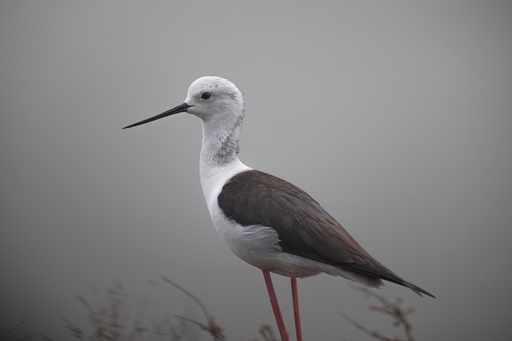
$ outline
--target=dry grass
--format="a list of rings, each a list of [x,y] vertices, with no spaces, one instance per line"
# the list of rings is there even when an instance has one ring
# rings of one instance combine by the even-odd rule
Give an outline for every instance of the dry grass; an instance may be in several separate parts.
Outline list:
[[[98,307],[94,307],[83,297],[76,297],[86,311],[90,325],[87,332],[67,319],[63,319],[68,334],[76,339],[94,341],[182,341],[193,339],[193,335],[188,335],[187,325],[191,324],[196,326],[206,333],[215,341],[227,341],[222,327],[216,322],[214,317],[200,299],[170,279],[162,277],[164,281],[184,294],[193,299],[203,312],[206,321],[199,321],[183,316],[175,315],[174,318],[164,317],[157,322],[149,325],[145,320],[144,311],[139,311],[134,319],[129,321],[126,304],[126,291],[119,281],[114,281],[113,285],[106,291]],[[372,338],[381,341],[415,341],[412,332],[412,326],[408,316],[415,311],[411,308],[402,308],[403,300],[399,298],[392,301],[370,290],[360,287],[352,286],[357,290],[363,293],[364,297],[373,299],[378,302],[369,306],[370,311],[391,317],[393,326],[403,329],[404,338],[386,336],[359,323],[346,314],[341,314],[349,323]],[[12,328],[0,328],[0,341],[50,341],[54,340],[40,333],[30,332],[26,322],[22,320]],[[263,341],[279,341],[270,325],[263,325],[258,329]]]
[[[14,326],[10,328],[0,328],[0,340],[5,341],[53,341],[53,339],[47,337],[41,333],[29,331],[27,322],[23,318]]]
[[[144,315],[141,311],[137,315],[131,322],[127,322],[128,319],[125,305],[126,295],[124,288],[119,281],[114,281],[114,284],[107,291],[105,295],[105,303],[98,308],[94,308],[86,299],[80,296],[77,299],[87,311],[89,320],[92,327],[92,333],[88,334],[84,330],[68,320],[64,319],[65,326],[71,336],[81,340],[102,341],[157,341],[161,340],[172,341],[180,341],[185,340],[186,330],[184,323],[177,323],[168,318],[162,318],[162,320],[149,326],[144,322]]]
[[[367,299],[369,297],[377,300],[378,304],[371,304],[369,307],[370,311],[381,313],[392,318],[393,320],[393,326],[402,328],[405,335],[405,339],[397,337],[390,337],[384,335],[378,331],[372,330],[357,322],[347,315],[342,313],[340,315],[355,327],[375,339],[381,341],[413,341],[415,340],[412,334],[412,325],[408,319],[408,316],[414,312],[414,309],[410,307],[406,309],[402,308],[403,299],[397,297],[394,302],[393,302],[378,294],[366,288],[352,285],[357,290],[361,291]]]
[[[175,314],[176,318],[186,321],[190,322],[198,326],[212,336],[214,341],[225,341],[226,339],[222,328],[216,322],[213,316],[208,311],[206,307],[198,298],[188,291],[174,282],[167,278],[162,276],[163,280],[174,287],[181,291],[185,294],[193,299],[201,308],[207,320],[206,324],[197,321],[189,318],[176,315]]]
[[[116,281],[107,291],[104,298],[105,303],[97,308],[92,307],[84,297],[76,297],[88,314],[89,321],[92,326],[92,333],[88,334],[81,328],[64,318],[65,325],[69,334],[78,339],[96,341],[158,341],[162,340],[171,341],[183,341],[188,339],[186,323],[195,325],[212,337],[213,341],[227,341],[223,329],[215,320],[201,300],[187,290],[168,278],[162,277],[164,281],[194,300],[204,313],[206,322],[203,322],[179,315],[174,316],[175,320],[166,317],[159,323],[149,327],[144,324],[144,315],[140,314],[130,324],[122,322],[126,319],[125,304],[125,291],[122,285]],[[258,329],[264,341],[277,341],[271,326],[263,325]]]

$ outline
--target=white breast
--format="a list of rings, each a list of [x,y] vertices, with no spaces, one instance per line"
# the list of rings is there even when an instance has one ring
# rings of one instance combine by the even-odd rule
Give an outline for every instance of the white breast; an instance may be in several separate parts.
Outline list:
[[[211,167],[211,165],[202,165],[200,172],[201,174],[201,183],[205,200],[214,226],[217,232],[231,249],[238,257],[251,264],[257,266],[255,263],[265,254],[280,251],[277,233],[271,228],[260,226],[242,226],[227,218],[219,206],[217,198],[228,180],[238,173],[253,169],[243,164],[237,157],[234,162],[226,165]]]
[[[232,177],[237,174],[244,171],[253,169],[245,165],[236,157],[233,162],[219,166],[212,166],[205,162],[200,162],[200,173],[201,185],[206,203],[211,215],[212,215],[212,209],[215,205],[218,209],[217,198],[226,182]]]

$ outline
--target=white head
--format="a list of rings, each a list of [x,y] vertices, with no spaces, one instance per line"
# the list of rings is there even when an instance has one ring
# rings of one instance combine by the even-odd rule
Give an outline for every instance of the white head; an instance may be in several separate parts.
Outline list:
[[[123,128],[124,129],[151,122],[155,120],[181,112],[186,112],[194,115],[202,119],[204,123],[214,121],[221,123],[222,122],[227,126],[233,125],[240,126],[244,115],[244,104],[242,94],[238,88],[233,83],[226,79],[214,76],[205,76],[196,80],[190,85],[185,102],[165,112]]]
[[[198,79],[191,84],[188,90],[187,97],[185,101],[190,107],[187,112],[200,118],[204,121],[210,120],[213,117],[217,117],[225,115],[233,115],[236,117],[243,116],[244,110],[244,104],[242,94],[238,88],[233,83],[226,79],[213,76],[206,76]],[[227,117],[222,118],[227,119]]]

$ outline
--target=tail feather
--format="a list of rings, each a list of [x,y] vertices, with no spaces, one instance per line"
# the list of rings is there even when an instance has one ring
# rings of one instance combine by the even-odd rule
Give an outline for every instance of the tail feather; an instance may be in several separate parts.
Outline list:
[[[429,296],[433,298],[437,298],[434,295],[423,289],[409,282],[404,281],[404,283],[397,283],[409,288],[415,292],[419,295],[422,296],[422,294]]]
[[[433,298],[437,298],[434,295],[423,289],[411,283],[404,280],[400,277],[390,271],[389,276],[390,277],[384,277],[382,278],[386,280],[409,288],[419,295],[422,296],[422,294],[429,296]]]
[[[412,290],[419,295],[422,296],[422,294],[435,298],[435,296],[427,291],[411,283],[406,281],[391,271],[381,264],[375,260],[375,263],[370,266],[367,264],[350,264],[349,266],[345,265],[343,268],[361,276],[366,277],[370,280],[382,279],[408,288]]]

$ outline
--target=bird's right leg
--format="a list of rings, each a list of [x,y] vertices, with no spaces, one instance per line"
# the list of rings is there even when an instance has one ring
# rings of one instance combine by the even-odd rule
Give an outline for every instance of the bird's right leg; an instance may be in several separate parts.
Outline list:
[[[289,336],[286,330],[286,327],[281,312],[273,285],[270,273],[268,270],[262,270],[270,300],[276,321],[282,341],[289,341]]]

